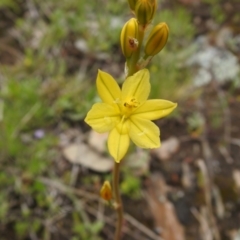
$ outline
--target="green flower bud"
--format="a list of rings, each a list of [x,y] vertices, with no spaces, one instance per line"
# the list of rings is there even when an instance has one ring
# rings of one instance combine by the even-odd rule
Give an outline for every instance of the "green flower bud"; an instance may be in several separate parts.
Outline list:
[[[145,50],[145,55],[146,57],[155,55],[161,51],[165,45],[168,39],[169,29],[166,23],[164,22],[162,23],[160,23],[153,28],[148,37],[145,47],[144,52]]]
[[[128,0],[129,5],[132,11],[134,12],[135,11],[135,7],[138,0]]]
[[[145,26],[145,25],[149,24],[152,20],[154,16],[157,6],[156,0],[138,0],[136,5],[135,7],[135,11],[136,17],[138,21],[140,24]]]
[[[136,19],[135,18],[131,18],[124,26],[122,29],[120,38],[120,42],[123,54],[128,59],[137,48],[138,46],[138,39],[137,41],[138,33],[138,24]]]

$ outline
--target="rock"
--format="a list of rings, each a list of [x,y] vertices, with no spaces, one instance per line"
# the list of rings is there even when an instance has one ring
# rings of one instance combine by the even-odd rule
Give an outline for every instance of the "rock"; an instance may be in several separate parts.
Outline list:
[[[237,57],[229,51],[225,49],[218,48],[210,45],[205,37],[200,37],[195,43],[197,46],[197,50],[187,61],[187,65],[191,67],[197,67],[197,71],[195,76],[193,80],[196,87],[200,87],[210,83],[211,80],[215,80],[222,84],[229,80],[234,80],[240,72],[240,68]]]
[[[63,149],[63,154],[65,158],[69,161],[74,164],[78,164],[97,172],[106,172],[111,171],[113,167],[114,161],[109,158],[103,157],[98,153],[92,149],[87,145],[83,143],[79,143],[77,144],[75,143],[68,146]]]
[[[161,147],[159,148],[153,149],[152,152],[158,159],[162,160],[166,160],[170,159],[173,154],[179,149],[180,144],[179,140],[175,137],[170,137],[170,138],[162,142]]]

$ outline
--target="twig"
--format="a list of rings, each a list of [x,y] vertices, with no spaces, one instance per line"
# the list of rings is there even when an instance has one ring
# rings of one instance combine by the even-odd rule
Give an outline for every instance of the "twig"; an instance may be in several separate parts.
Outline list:
[[[85,191],[80,189],[76,189],[65,185],[58,181],[49,179],[44,177],[41,177],[36,180],[38,180],[44,184],[57,189],[60,191],[65,193],[69,193],[74,194],[81,197],[93,200],[99,200],[99,195]]]
[[[37,180],[50,187],[55,188],[60,191],[66,194],[74,194],[80,197],[86,198],[89,200],[94,200],[99,201],[103,204],[105,202],[101,199],[100,199],[98,194],[91,193],[80,189],[77,189],[67,186],[56,180],[52,180],[44,177],[41,177],[37,179]],[[144,225],[128,214],[124,214],[124,218],[131,224],[135,227],[136,227],[142,232],[149,238],[153,240],[164,240],[161,238],[152,231],[146,227]],[[93,216],[97,216],[97,214],[98,210],[82,202],[84,209],[86,209],[89,213],[95,215]],[[106,216],[102,215],[101,216],[102,220],[111,226],[114,226],[114,221],[110,218]],[[133,237],[134,238],[132,231],[124,227],[123,232]],[[138,240],[140,239],[135,239]]]
[[[224,157],[225,158],[227,163],[230,164],[232,164],[234,161],[232,157],[230,156],[229,152],[225,146],[220,145],[219,147],[218,145],[218,148],[220,152]]]
[[[45,224],[48,227],[53,224],[53,223],[58,221],[65,217],[68,213],[72,211],[72,207],[65,207],[67,208],[62,209],[59,213],[52,217],[48,219],[46,219]]]
[[[75,186],[79,172],[79,167],[80,169],[79,165],[75,164],[73,164],[71,172],[71,176],[70,183],[71,186]],[[78,154],[77,155],[79,155],[79,151],[77,151]],[[78,157],[80,156],[76,156]]]
[[[13,55],[11,56],[19,61],[22,61],[23,57],[20,51],[19,52],[15,46],[15,48],[9,45],[9,38],[5,37],[7,38],[1,38],[0,41],[0,50],[5,52],[9,54],[7,55]]]
[[[40,103],[35,103],[31,108],[24,116],[20,121],[18,125],[12,134],[12,136],[10,137],[14,138],[16,137],[18,133],[24,125],[25,124],[27,124],[38,110],[39,110],[40,106]]]
[[[209,220],[207,215],[207,211],[205,207],[201,207],[201,209],[199,211],[196,209],[195,208],[191,209],[191,211],[195,218],[196,218],[200,225],[201,235],[202,235],[202,239],[207,240],[212,240],[213,238],[213,234],[210,226],[209,225]]]
[[[135,227],[139,229],[141,231],[146,235],[154,240],[164,240],[161,238],[156,234],[145,226],[130,215],[125,213],[124,216],[125,219],[129,222]]]
[[[231,157],[229,153],[230,152],[230,148],[231,130],[231,114],[230,110],[228,106],[226,95],[221,89],[219,86],[219,84],[215,79],[213,86],[217,94],[220,106],[222,108],[223,120],[223,131],[224,129],[223,136],[223,140],[225,147],[226,148],[220,147],[219,149],[221,154],[226,158],[226,162],[230,164],[233,163],[233,159]],[[212,72],[213,77],[215,77],[213,73]]]
[[[231,113],[229,108],[227,102],[226,94],[220,89],[219,84],[215,81],[213,82],[215,83],[214,86],[215,90],[216,90],[219,101],[221,107],[223,112],[224,128],[224,144],[226,145],[226,149],[229,153],[230,149],[230,144],[229,146],[231,135]]]
[[[240,147],[240,139],[232,138],[230,139],[230,143],[236,145]]]
[[[33,240],[39,240],[37,236],[36,237],[36,233],[31,231],[29,235],[30,239]]]
[[[203,160],[201,159],[200,158],[197,162],[201,172],[203,176],[204,181],[203,185],[207,209],[209,217],[209,222],[211,226],[215,240],[219,240],[221,239],[218,227],[217,228],[216,220],[214,216],[212,204],[211,197],[212,184],[210,179],[208,175],[208,171],[206,166]]]
[[[138,228],[140,232],[143,232],[146,236],[152,240],[164,240],[161,238],[152,231],[146,227],[141,223],[134,218],[128,214],[125,213],[124,216],[125,219],[131,224],[135,227]],[[97,212],[98,211],[94,208],[90,206],[85,204],[84,209],[85,207],[86,211],[95,216],[96,216]],[[102,220],[111,226],[114,227],[115,223],[112,219],[112,218],[105,216],[103,216]],[[122,231],[123,231],[123,233],[127,234],[133,238],[137,240],[141,240],[138,238],[134,237],[132,230],[127,228],[128,227],[124,227]],[[144,240],[146,239],[144,236]]]

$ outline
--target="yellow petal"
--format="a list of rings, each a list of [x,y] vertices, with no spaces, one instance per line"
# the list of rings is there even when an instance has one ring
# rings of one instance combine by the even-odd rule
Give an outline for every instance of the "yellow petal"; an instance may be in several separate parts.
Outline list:
[[[102,101],[109,104],[116,104],[120,101],[121,91],[118,84],[117,83],[112,76],[107,73],[100,70],[98,72],[97,80],[96,85],[97,83],[97,87],[98,93]]]
[[[114,159],[116,162],[120,162],[125,155],[128,149],[130,140],[128,134],[120,134],[116,128],[114,128],[110,133],[108,139],[108,148],[111,155]]]
[[[141,119],[133,116],[132,115],[130,119],[131,123],[129,134],[131,139],[138,147],[145,148],[156,148],[160,147],[160,131],[158,127],[152,122],[149,120]]]
[[[97,103],[93,105],[91,110],[88,113],[85,119],[85,122],[89,125],[96,131],[100,133],[107,132],[111,130],[116,126],[119,121],[120,123],[120,116],[118,110],[114,106],[104,103]]]
[[[130,121],[128,120],[123,121],[119,122],[116,126],[116,128],[120,134],[127,134],[129,133],[130,125]]]
[[[169,114],[176,108],[177,104],[170,101],[158,99],[154,99],[152,100],[148,100],[144,103],[138,108],[134,111],[133,115],[139,118],[141,118],[151,120],[155,120],[166,116]]]
[[[150,84],[149,80],[150,76],[149,75],[149,71],[146,69],[144,69],[139,71],[132,76],[128,77],[124,83],[123,82],[122,93],[122,100],[123,102],[131,97],[134,97],[140,104],[146,101],[149,95],[150,91]]]

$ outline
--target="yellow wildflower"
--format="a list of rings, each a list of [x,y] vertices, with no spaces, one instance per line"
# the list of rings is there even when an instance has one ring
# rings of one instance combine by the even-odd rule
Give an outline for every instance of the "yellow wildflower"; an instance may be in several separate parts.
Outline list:
[[[126,79],[121,90],[116,81],[107,73],[99,70],[97,78],[97,89],[102,102],[94,104],[92,108],[88,113],[85,119],[86,123],[90,125],[94,130],[100,133],[109,132],[108,143],[108,150],[117,163],[124,157],[129,147],[130,139],[139,147],[144,148],[156,148],[160,146],[159,129],[151,120],[156,120],[170,114],[177,104],[166,100],[157,99],[147,100],[149,95],[151,86],[149,80],[149,72],[147,69],[143,69]]]

